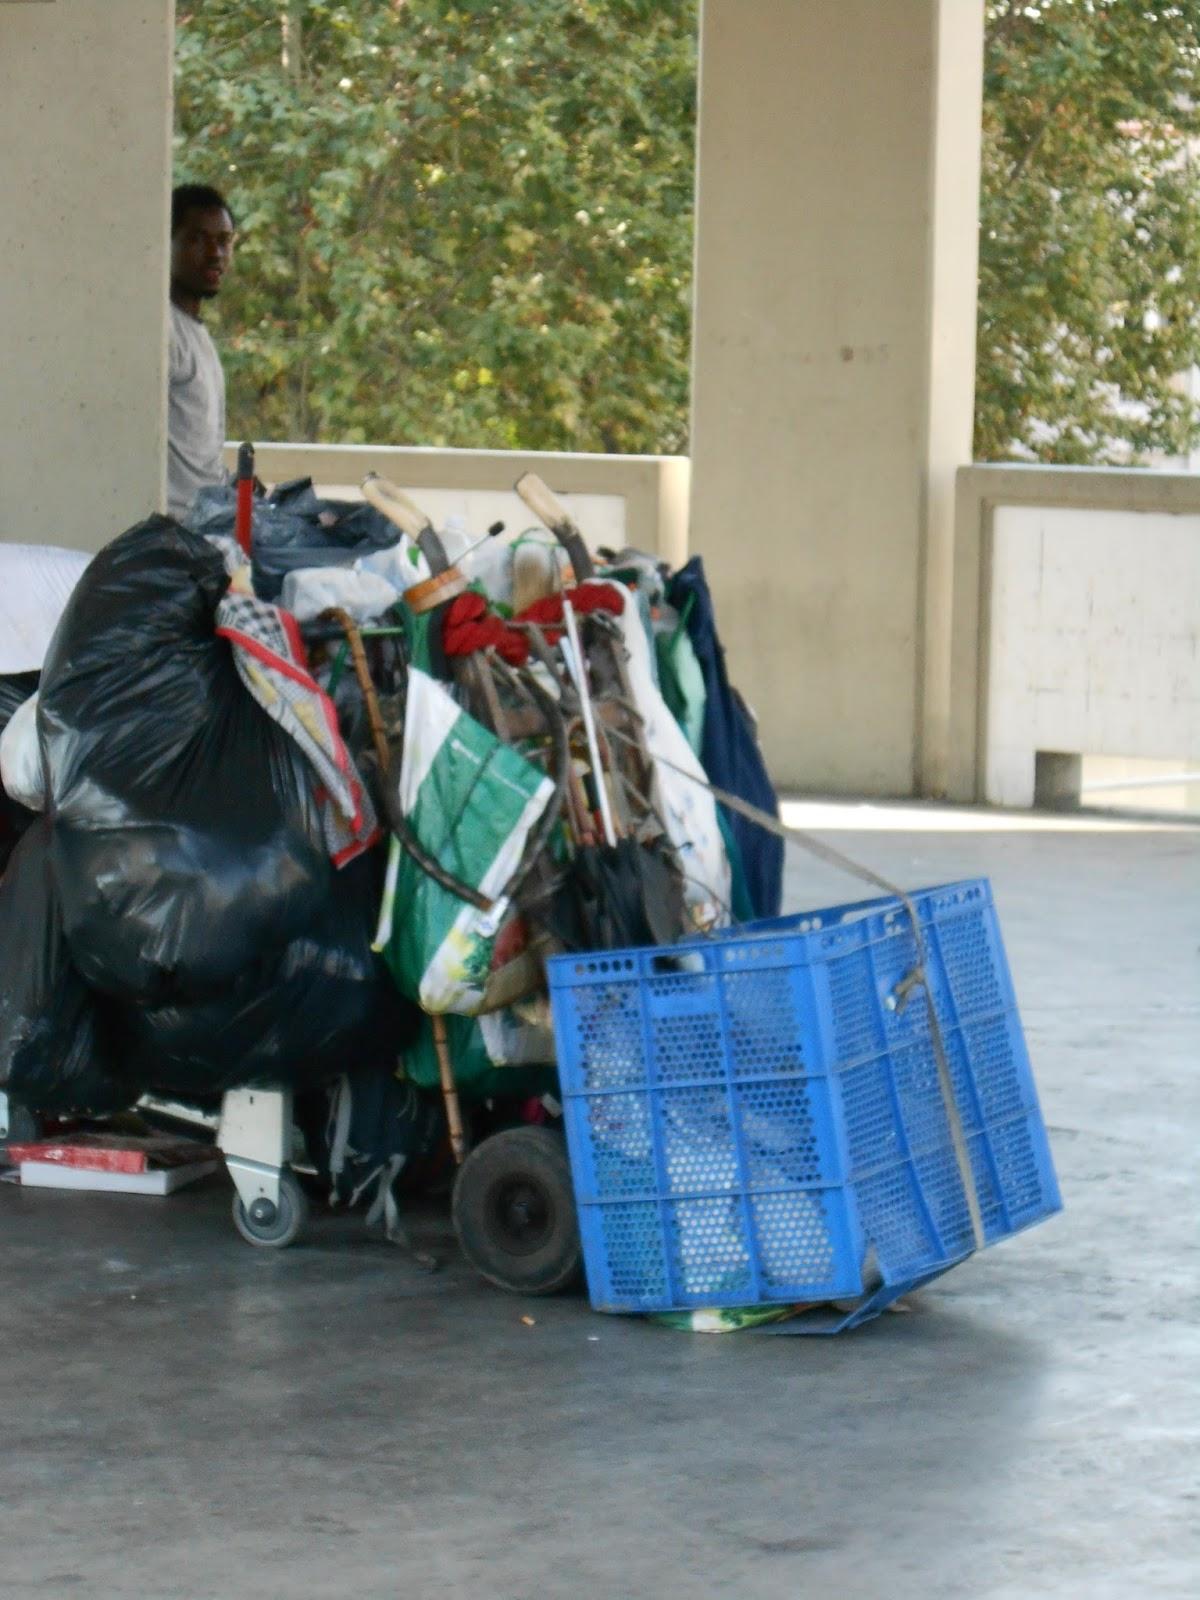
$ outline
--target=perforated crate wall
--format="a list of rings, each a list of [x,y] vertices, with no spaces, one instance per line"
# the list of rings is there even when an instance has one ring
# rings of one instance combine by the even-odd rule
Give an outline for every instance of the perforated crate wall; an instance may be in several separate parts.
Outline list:
[[[715,938],[674,947],[555,958],[548,963],[568,1139],[592,1302],[603,1311],[643,1311],[774,1302],[849,1302],[841,1326],[861,1319],[970,1254],[974,1238],[922,996],[901,989],[917,958],[907,911],[891,898],[751,925]],[[1048,1216],[1061,1205],[989,886],[981,879],[914,895],[922,926],[928,973],[988,1244]]]

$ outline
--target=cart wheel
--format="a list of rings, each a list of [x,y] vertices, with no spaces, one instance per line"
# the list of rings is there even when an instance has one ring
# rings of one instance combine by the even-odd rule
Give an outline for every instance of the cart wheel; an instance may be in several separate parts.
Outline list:
[[[259,1198],[247,1209],[240,1195],[235,1192],[233,1204],[233,1220],[238,1231],[246,1241],[255,1246],[282,1249],[293,1243],[303,1230],[308,1217],[308,1200],[295,1175],[285,1169],[280,1175],[279,1202],[277,1206],[264,1198]]]
[[[452,1202],[453,1225],[465,1257],[484,1279],[510,1292],[538,1295],[554,1294],[575,1282],[581,1274],[582,1254],[575,1202],[563,1136],[547,1128],[529,1126],[503,1131],[485,1140],[472,1153],[459,1171]]]

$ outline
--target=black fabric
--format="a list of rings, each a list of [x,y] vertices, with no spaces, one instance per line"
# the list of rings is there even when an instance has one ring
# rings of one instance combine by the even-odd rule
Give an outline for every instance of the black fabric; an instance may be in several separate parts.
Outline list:
[[[299,1098],[296,1112],[311,1160],[342,1204],[374,1201],[379,1177],[387,1172],[397,1190],[426,1188],[444,1173],[448,1151],[445,1114],[439,1097],[397,1077],[392,1065],[384,1063],[349,1073],[326,1095]],[[336,1173],[331,1170],[339,1116],[345,1116],[345,1148],[336,1153],[342,1164]]]
[[[238,677],[229,643],[215,635],[215,611],[229,581],[220,554],[206,539],[164,518],[152,518],[125,533],[95,557],[70,598],[42,671],[38,726],[48,775],[48,810],[53,819],[52,862],[73,961],[91,988],[121,998],[159,1006],[221,995],[232,982],[307,931],[321,913],[334,876],[323,842],[309,772],[292,741],[253,700]]]
[[[368,503],[325,500],[317,496],[308,477],[277,486],[269,495],[255,499],[252,514],[253,583],[260,597],[273,600],[279,597],[285,576],[294,569],[349,564],[360,558],[399,543],[399,530]],[[199,533],[234,537],[237,493],[233,487],[215,486],[201,490],[188,516],[188,527]]]
[[[717,634],[713,603],[700,557],[694,557],[669,581],[668,600],[681,614],[687,613],[687,630],[703,673],[707,695],[700,760],[711,783],[778,817],[778,800],[758,744],[754,724],[742,700],[729,683],[724,652]],[[741,857],[748,892],[756,918],[779,915],[783,880],[783,842],[736,812],[722,809]]]
[[[131,1080],[118,1081],[111,1070],[112,1050],[105,1018],[70,961],[49,866],[49,823],[38,818],[16,847],[0,885],[0,1088],[32,1111],[51,1114],[87,1111],[104,1115],[133,1103],[141,1089]]]
[[[627,838],[612,846],[586,846],[578,848],[561,888],[548,900],[531,905],[528,914],[545,927],[569,950],[578,951],[620,949],[674,943],[683,932],[683,883],[677,868],[659,851]]]

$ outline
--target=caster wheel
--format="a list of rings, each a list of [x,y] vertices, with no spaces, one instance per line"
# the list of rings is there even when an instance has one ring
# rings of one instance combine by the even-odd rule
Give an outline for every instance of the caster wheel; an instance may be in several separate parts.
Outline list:
[[[575,1283],[582,1274],[582,1249],[565,1142],[559,1132],[532,1126],[503,1131],[485,1140],[472,1152],[458,1173],[452,1201],[453,1224],[465,1257],[484,1279],[512,1293],[551,1295]]]
[[[233,1220],[238,1231],[247,1242],[258,1247],[281,1249],[293,1243],[303,1230],[308,1217],[308,1200],[295,1175],[287,1170],[281,1172],[278,1206],[261,1196],[247,1208],[240,1195],[235,1192],[233,1203]]]
[[[24,1107],[10,1103],[7,1114],[7,1128],[0,1126],[0,1145],[32,1143],[40,1139],[42,1135],[41,1119]]]

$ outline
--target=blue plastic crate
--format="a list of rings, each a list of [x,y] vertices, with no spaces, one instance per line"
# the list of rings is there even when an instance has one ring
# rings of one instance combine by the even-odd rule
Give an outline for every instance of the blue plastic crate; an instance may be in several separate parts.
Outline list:
[[[548,962],[565,1117],[591,1300],[598,1311],[643,1312],[768,1303],[836,1302],[838,1314],[786,1326],[829,1332],[862,1321],[971,1254],[975,1237],[922,994],[902,987],[916,964],[916,944],[904,905],[890,898],[759,923],[677,946],[558,957]],[[1061,1203],[989,884],[976,880],[917,892],[926,966],[988,1245],[1056,1213]]]

